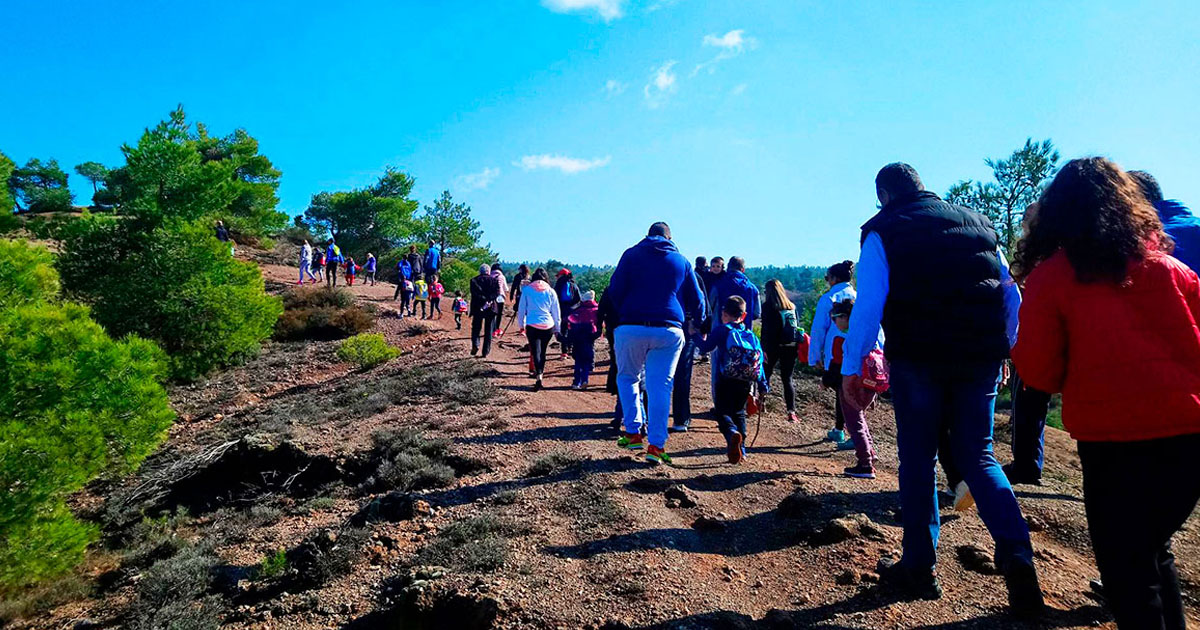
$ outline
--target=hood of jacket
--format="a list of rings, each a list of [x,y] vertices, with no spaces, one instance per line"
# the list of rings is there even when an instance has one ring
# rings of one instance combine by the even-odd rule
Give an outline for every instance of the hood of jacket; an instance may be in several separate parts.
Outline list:
[[[1166,221],[1182,217],[1193,217],[1192,213],[1188,207],[1178,200],[1162,200],[1153,204],[1159,215],[1161,220]]]
[[[533,282],[526,285],[525,289],[531,289],[538,292],[546,292],[551,290],[551,286],[545,281],[541,280],[538,280]]]
[[[634,248],[644,253],[648,253],[661,257],[665,257],[672,253],[678,253],[678,250],[672,241],[662,236],[648,236],[634,246]]]

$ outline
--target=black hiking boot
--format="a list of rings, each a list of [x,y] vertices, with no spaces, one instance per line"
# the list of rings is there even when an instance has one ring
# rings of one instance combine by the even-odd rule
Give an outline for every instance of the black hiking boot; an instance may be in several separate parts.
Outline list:
[[[892,558],[883,558],[878,562],[877,571],[880,576],[880,582],[892,586],[911,599],[936,600],[941,598],[942,590],[936,575],[932,570],[923,572],[915,572],[910,570],[899,561]]]
[[[1025,619],[1037,617],[1044,612],[1045,605],[1034,565],[1029,561],[1018,559],[1011,559],[1006,564],[1003,571],[1008,592],[1009,605],[1014,615]]]

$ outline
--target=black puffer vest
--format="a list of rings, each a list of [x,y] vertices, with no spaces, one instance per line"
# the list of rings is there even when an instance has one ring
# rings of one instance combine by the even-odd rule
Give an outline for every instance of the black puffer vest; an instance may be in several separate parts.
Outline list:
[[[1004,295],[1001,279],[1002,268],[997,251],[998,237],[989,220],[977,212],[945,202],[934,193],[922,191],[892,201],[862,227],[863,240],[871,232],[877,232],[882,240],[889,268],[889,290],[882,323],[886,338],[886,356],[891,359],[940,362],[966,360],[999,360],[1008,357]]]

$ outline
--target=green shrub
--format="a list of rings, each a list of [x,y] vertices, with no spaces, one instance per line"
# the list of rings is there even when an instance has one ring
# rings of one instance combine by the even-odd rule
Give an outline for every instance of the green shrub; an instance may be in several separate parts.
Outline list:
[[[54,258],[45,247],[31,245],[25,241],[0,240],[0,302],[0,308],[4,308],[44,302],[56,295],[59,289],[59,278],[52,266]]]
[[[514,520],[489,514],[485,514],[453,523],[441,530],[433,541],[417,553],[416,564],[445,566],[464,571],[489,572],[500,568],[508,558],[507,538],[528,534],[530,529]]]
[[[0,309],[0,407],[6,411],[0,421],[0,485],[0,533],[0,585],[34,581],[74,566],[94,536],[94,527],[74,520],[63,500],[105,471],[129,469],[139,463],[165,436],[174,416],[161,383],[166,374],[161,352],[152,343],[132,336],[117,343],[89,318],[87,308],[71,304],[60,306],[44,304]]]
[[[347,339],[341,343],[337,351],[337,355],[340,360],[354,363],[362,368],[370,368],[400,356],[401,351],[387,343],[382,334],[364,334],[356,335]]]
[[[539,457],[532,462],[526,474],[527,477],[543,476],[557,473],[580,465],[585,458],[575,453],[568,451],[554,451]]]
[[[256,265],[235,260],[203,220],[189,224],[173,222],[151,229],[142,229],[134,222],[91,215],[68,229],[58,264],[66,294],[92,305],[93,317],[115,337],[132,333],[156,340],[169,355],[172,377],[183,380],[195,379],[217,367],[231,364],[257,354],[260,342],[270,335],[282,309],[279,300],[265,293],[261,274]]]
[[[354,296],[348,290],[317,286],[288,288],[283,295],[283,305],[286,310],[327,307],[334,308],[346,308],[354,305]]]
[[[157,562],[146,571],[138,583],[136,598],[131,605],[127,627],[133,630],[156,630],[164,628],[175,630],[214,630],[220,626],[221,599],[207,594],[211,590],[213,571],[219,561],[211,550],[192,546],[175,555]]]
[[[287,571],[287,561],[286,550],[280,549],[275,552],[264,557],[258,569],[257,576],[264,579],[270,579],[282,576]]]

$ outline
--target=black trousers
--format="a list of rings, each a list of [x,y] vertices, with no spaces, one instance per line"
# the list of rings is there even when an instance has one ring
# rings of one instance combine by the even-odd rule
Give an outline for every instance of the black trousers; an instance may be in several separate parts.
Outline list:
[[[689,426],[692,416],[690,395],[694,360],[695,343],[691,336],[686,336],[683,350],[678,360],[674,377],[672,395],[672,421],[675,426]]]
[[[1178,575],[1170,545],[1172,536],[1187,520],[1200,498],[1200,477],[1189,464],[1200,446],[1200,433],[1154,440],[1131,442],[1078,442],[1078,450],[1083,472],[1084,502],[1093,548],[1110,609],[1121,629],[1183,630],[1186,625]]]
[[[764,368],[766,377],[770,379],[777,364],[779,366],[782,382],[782,388],[786,409],[790,412],[795,411],[795,393],[793,381],[793,375],[797,361],[796,346],[778,346],[766,351],[766,360]],[[842,423],[844,427],[844,417]]]
[[[540,329],[530,326],[525,328],[526,336],[529,343],[531,355],[533,359],[535,373],[539,376],[543,374],[549,345],[554,336],[555,332],[554,328],[546,329]]]
[[[482,334],[482,356],[487,357],[490,352],[495,319],[495,311],[491,309],[487,309],[480,312],[475,313],[472,319],[472,352],[477,352],[480,348],[480,338]]]

